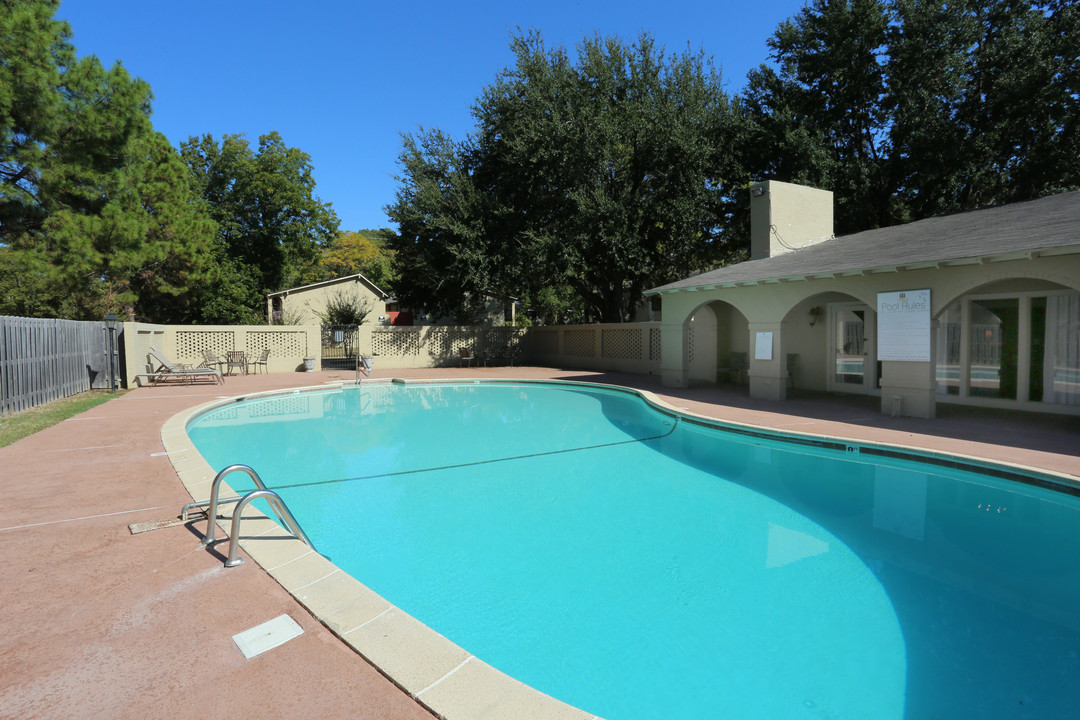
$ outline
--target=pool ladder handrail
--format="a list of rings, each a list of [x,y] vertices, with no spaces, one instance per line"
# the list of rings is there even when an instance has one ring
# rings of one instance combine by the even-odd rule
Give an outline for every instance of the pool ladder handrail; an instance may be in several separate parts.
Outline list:
[[[314,550],[314,546],[278,494],[270,489],[257,489],[249,492],[240,499],[234,510],[230,527],[230,540],[228,556],[224,566],[233,567],[242,563],[244,558],[238,557],[240,532],[239,532],[243,508],[254,499],[265,498],[274,508],[283,525],[299,539]]]
[[[233,464],[218,472],[212,484],[210,499],[192,502],[184,505],[181,511],[181,520],[187,523],[190,510],[208,506],[207,513],[208,518],[216,517],[218,504],[238,503],[244,496],[236,496],[225,498],[219,498],[219,489],[224,477],[239,470],[248,474],[258,489],[267,489],[260,477],[250,466],[239,464]],[[214,537],[216,529],[215,523],[209,522],[206,535],[201,543],[204,547],[217,542]]]
[[[299,539],[313,549],[313,545],[283,501],[277,493],[267,488],[255,470],[248,465],[240,464],[233,464],[221,470],[214,478],[209,500],[188,503],[181,510],[181,521],[187,521],[189,511],[193,508],[207,506],[207,531],[201,543],[202,547],[209,547],[220,541],[215,538],[217,509],[219,504],[236,503],[230,528],[230,541],[229,554],[225,566],[232,567],[243,562],[238,556],[239,528],[243,508],[254,499],[264,498],[269,502],[279,521],[283,525]],[[237,471],[244,472],[250,476],[257,488],[243,495],[226,498],[219,498],[220,485],[226,476]]]

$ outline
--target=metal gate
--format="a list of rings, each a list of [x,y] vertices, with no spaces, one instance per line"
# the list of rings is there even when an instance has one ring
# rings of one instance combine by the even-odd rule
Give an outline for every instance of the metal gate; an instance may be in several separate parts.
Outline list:
[[[344,369],[351,370],[355,368],[359,353],[358,342],[358,325],[321,325],[322,365],[323,369]]]

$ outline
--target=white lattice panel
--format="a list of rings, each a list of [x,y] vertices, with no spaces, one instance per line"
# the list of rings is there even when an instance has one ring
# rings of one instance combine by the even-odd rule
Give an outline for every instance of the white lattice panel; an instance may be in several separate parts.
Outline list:
[[[662,360],[661,351],[662,346],[661,339],[661,330],[658,328],[650,328],[649,333],[649,360]]]
[[[176,332],[176,354],[179,361],[202,360],[204,351],[210,351],[218,355],[223,355],[227,352],[235,349],[235,333],[231,331],[203,331],[197,330],[189,331],[181,330]]]
[[[641,331],[636,329],[603,329],[602,334],[602,357],[614,359],[628,359],[637,360],[641,358],[642,340]]]
[[[246,350],[249,355],[257,355],[266,349],[270,349],[270,357],[308,357],[307,334],[303,332],[287,331],[255,331],[247,333],[246,342]]]
[[[420,346],[420,330],[376,330],[372,332],[372,352],[376,355],[401,356],[410,355],[418,355]]]
[[[564,336],[564,342],[565,346],[564,351],[566,355],[577,356],[591,357],[595,355],[594,331],[591,329],[585,329],[581,330],[566,330]]]

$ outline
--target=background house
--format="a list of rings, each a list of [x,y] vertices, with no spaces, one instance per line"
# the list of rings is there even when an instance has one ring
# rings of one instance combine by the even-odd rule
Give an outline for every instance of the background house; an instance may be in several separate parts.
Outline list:
[[[371,308],[367,320],[372,321],[385,314],[385,305],[388,295],[360,273],[271,293],[266,296],[268,321],[272,323],[285,321],[300,324],[321,324],[321,318],[326,312],[328,304],[335,297],[354,298]]]

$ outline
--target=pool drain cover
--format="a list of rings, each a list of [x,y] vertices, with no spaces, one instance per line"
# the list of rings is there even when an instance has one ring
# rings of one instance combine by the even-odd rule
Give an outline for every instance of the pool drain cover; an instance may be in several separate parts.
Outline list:
[[[233,640],[244,655],[248,659],[281,645],[290,640],[303,634],[303,629],[286,613],[262,624],[233,636]]]
[[[153,530],[177,526],[186,523],[178,516],[159,520],[141,522],[129,524],[129,529],[132,535]],[[200,513],[194,513],[190,515],[187,522],[194,520],[205,520],[205,512],[202,512],[200,518]]]

